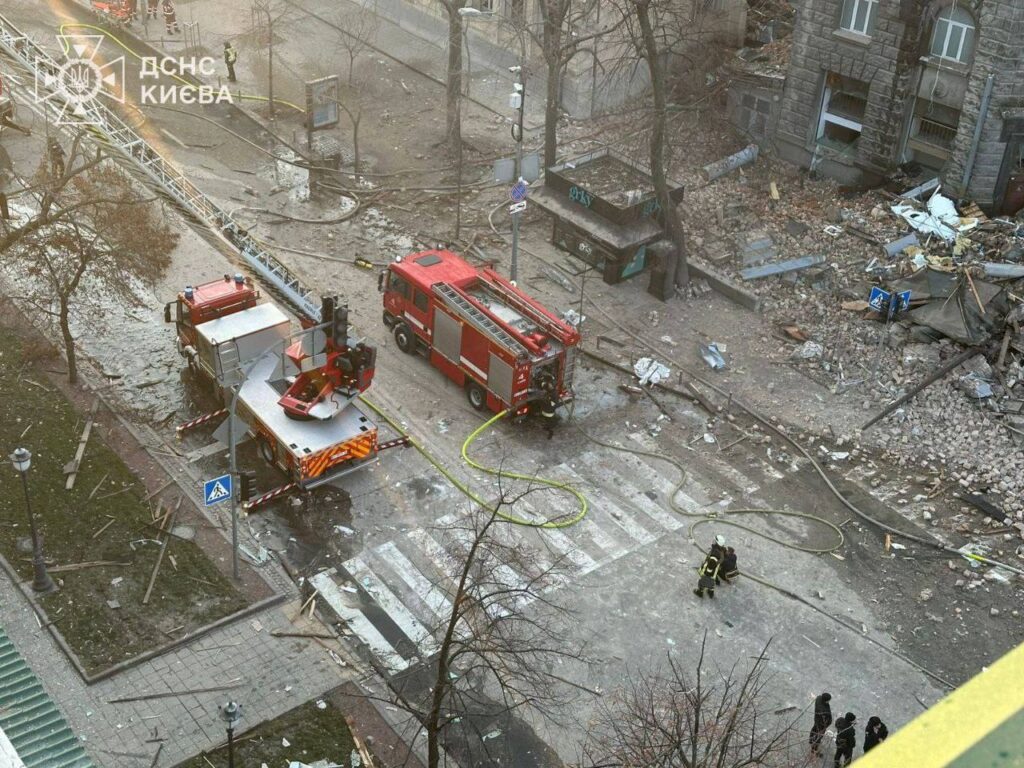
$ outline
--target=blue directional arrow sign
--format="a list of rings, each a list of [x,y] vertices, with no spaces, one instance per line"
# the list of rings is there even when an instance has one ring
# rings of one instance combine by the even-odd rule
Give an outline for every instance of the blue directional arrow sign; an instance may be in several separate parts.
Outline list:
[[[233,491],[232,484],[232,478],[230,474],[227,474],[204,482],[204,504],[208,507],[231,499]]]

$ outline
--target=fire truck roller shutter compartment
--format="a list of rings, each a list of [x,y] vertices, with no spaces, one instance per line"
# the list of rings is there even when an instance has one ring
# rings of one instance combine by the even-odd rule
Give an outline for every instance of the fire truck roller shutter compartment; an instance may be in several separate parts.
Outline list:
[[[462,323],[436,306],[434,312],[434,326],[433,349],[456,366],[460,365],[460,360],[462,344]]]
[[[488,389],[508,406],[512,401],[513,367],[492,352],[490,355],[488,377]]]

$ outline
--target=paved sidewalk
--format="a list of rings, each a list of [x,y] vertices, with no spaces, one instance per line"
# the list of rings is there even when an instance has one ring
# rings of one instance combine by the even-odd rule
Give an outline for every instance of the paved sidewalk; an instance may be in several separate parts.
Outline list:
[[[105,768],[134,768],[151,763],[159,743],[146,743],[147,739],[166,738],[156,766],[172,766],[184,759],[223,742],[225,734],[217,706],[232,698],[243,705],[242,730],[277,716],[351,678],[351,668],[341,669],[323,647],[307,639],[271,637],[272,629],[294,629],[288,618],[298,611],[298,601],[272,608],[209,634],[192,643],[97,684],[87,687],[47,632],[40,628],[24,596],[6,580],[0,589],[0,623],[62,712],[96,764]],[[210,688],[229,683],[239,677],[238,687],[224,691],[113,704],[111,699],[163,692]]]

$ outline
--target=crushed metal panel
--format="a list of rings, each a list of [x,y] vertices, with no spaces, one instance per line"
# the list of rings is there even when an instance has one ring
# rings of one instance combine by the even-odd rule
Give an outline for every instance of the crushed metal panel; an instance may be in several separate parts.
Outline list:
[[[825,255],[810,255],[787,261],[742,269],[739,272],[744,280],[753,280],[808,268],[825,262]]]
[[[490,356],[488,376],[488,389],[505,403],[510,404],[512,399],[513,367],[492,352]]]
[[[435,307],[434,315],[433,338],[433,348],[440,354],[451,362],[457,365],[460,364],[462,332],[462,322]]]

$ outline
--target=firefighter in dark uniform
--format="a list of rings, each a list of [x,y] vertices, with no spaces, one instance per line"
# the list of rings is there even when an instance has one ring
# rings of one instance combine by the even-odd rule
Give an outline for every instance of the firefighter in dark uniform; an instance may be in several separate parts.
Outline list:
[[[162,10],[165,22],[166,34],[171,35],[179,33],[179,27],[176,18],[176,12],[173,0],[163,0],[162,6]]]
[[[541,384],[542,392],[540,403],[540,411],[543,421],[545,431],[549,440],[553,437],[554,431],[558,421],[557,411],[558,403],[555,388],[555,383],[552,377],[545,377]]]
[[[878,716],[870,717],[865,730],[865,736],[863,748],[865,754],[887,738],[888,734],[888,729]]]
[[[722,567],[719,580],[723,580],[727,583],[731,583],[738,574],[737,556],[733,547],[726,547],[723,556],[722,563]]]
[[[702,599],[706,590],[709,597],[714,598],[715,587],[722,561],[722,552],[721,548],[717,546],[713,546],[705,558],[699,570],[699,579],[697,588],[693,590],[694,594]]]
[[[159,11],[159,0],[147,0],[147,20],[153,20],[157,19]]]

